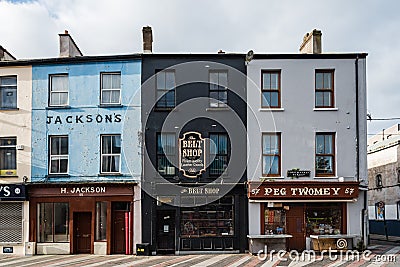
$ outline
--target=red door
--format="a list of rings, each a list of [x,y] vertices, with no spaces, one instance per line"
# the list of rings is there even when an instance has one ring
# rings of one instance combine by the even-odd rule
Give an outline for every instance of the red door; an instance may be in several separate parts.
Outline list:
[[[81,253],[91,253],[91,213],[89,212],[75,212],[74,215],[74,240],[75,248],[74,252],[78,254]]]
[[[125,254],[125,211],[119,210],[114,210],[113,213],[113,236],[112,241],[113,239],[112,249],[112,253],[115,254]]]
[[[286,212],[287,229],[287,233],[293,236],[292,238],[288,238],[289,250],[293,250],[302,251],[305,249],[306,238],[306,234],[304,214],[304,205],[300,206],[290,206],[290,209]]]

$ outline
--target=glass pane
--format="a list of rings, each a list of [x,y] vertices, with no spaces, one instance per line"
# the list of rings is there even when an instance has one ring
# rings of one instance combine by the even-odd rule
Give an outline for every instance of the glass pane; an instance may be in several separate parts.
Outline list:
[[[50,143],[51,147],[51,155],[58,155],[60,154],[59,150],[60,146],[59,143],[60,145],[60,138],[58,137],[51,137],[51,141],[50,139],[51,145]]]
[[[103,104],[106,103],[110,103],[111,101],[111,91],[107,90],[103,90],[102,93],[101,99]]]
[[[218,73],[214,72],[210,72],[209,74],[210,84],[210,89],[213,90],[217,90],[218,86]]]
[[[104,89],[108,89],[112,88],[112,82],[111,78],[112,78],[110,74],[103,74],[102,77],[102,88]]]
[[[271,96],[270,92],[263,92],[262,95],[262,107],[269,107],[269,104],[271,100],[270,98]]]
[[[166,89],[171,89],[175,88],[175,74],[176,73],[168,71],[170,72],[166,72]]]
[[[52,76],[51,79],[51,91],[68,91],[68,76],[64,75],[66,76]]]
[[[53,203],[39,203],[38,206],[38,238],[39,242],[53,242]]]
[[[102,172],[105,173],[110,172],[112,161],[111,163],[112,159],[111,160],[112,156],[102,156]]]
[[[114,172],[119,172],[120,170],[119,171],[120,161],[120,156],[112,156],[111,170],[109,171]]]
[[[332,87],[332,77],[331,73],[324,73],[324,88],[331,89]]]
[[[166,107],[174,107],[175,105],[175,92],[176,91],[172,90],[167,93],[166,94],[165,99],[166,103]]]
[[[277,73],[271,73],[271,89],[273,89],[277,90],[279,87],[279,74]]]
[[[270,73],[263,73],[263,89],[271,89],[271,77]]]
[[[163,72],[158,72],[156,75],[157,89],[164,89],[166,88],[165,79],[165,73]]]
[[[317,74],[316,72],[316,79],[315,83],[316,89],[320,89],[324,88],[323,85],[323,73],[318,72]]]
[[[324,105],[324,96],[323,92],[316,92],[315,95],[316,93],[315,98],[316,96],[315,103],[316,107],[323,107]]]
[[[4,148],[0,149],[0,170],[16,170],[16,149],[14,148]]]
[[[226,89],[228,85],[227,76],[227,72],[219,72],[219,82],[220,88],[221,90],[225,90]]]
[[[111,77],[112,75],[112,79],[111,88],[114,89],[120,89],[121,87],[121,75],[119,74],[112,74]]]
[[[69,212],[68,203],[54,203],[54,242],[68,242],[69,240],[69,218],[68,216]]]
[[[60,137],[61,143],[61,152],[60,154],[64,155],[68,155],[68,138],[66,137]]]
[[[325,143],[325,154],[333,154],[332,147],[333,149],[332,139],[332,135],[325,135],[325,139],[324,137]]]
[[[325,142],[324,135],[320,134],[317,134],[316,137],[316,153],[319,154],[325,154]]]
[[[107,217],[107,202],[96,202],[96,240],[106,240]]]
[[[102,152],[103,154],[107,154],[111,153],[111,136],[102,136]]]
[[[114,135],[116,136],[112,136],[112,152],[110,153],[115,154],[119,154],[121,151],[121,136],[119,135]]]
[[[218,100],[222,102],[222,103],[219,104],[222,105],[223,105],[224,102],[226,105],[227,101],[227,91],[221,91],[223,92],[219,92],[218,96]]]
[[[271,136],[269,135],[263,135],[263,154],[271,154]]]
[[[227,151],[227,136],[225,135],[219,135],[218,150],[218,154],[225,154],[229,153]]]
[[[5,108],[16,108],[17,106],[17,93],[16,88],[0,88],[1,90],[1,100],[0,107]]]
[[[60,164],[59,169],[60,167],[59,173],[67,173],[68,171],[68,159],[60,159],[60,163],[58,164]]]
[[[16,86],[17,84],[17,78],[14,76],[10,77],[2,77],[0,80],[0,86]]]
[[[57,159],[52,159],[50,162],[50,173],[59,173],[59,160]]]
[[[331,93],[329,92],[323,92],[323,106],[327,107],[331,106]]]
[[[263,174],[269,174],[270,172],[271,167],[271,163],[272,157],[270,156],[263,156]]]
[[[111,98],[110,103],[119,103],[120,101],[120,90],[113,90],[111,94]]]
[[[271,105],[269,106],[273,107],[277,107],[279,106],[278,101],[278,92],[271,92],[271,103],[270,101]]]
[[[271,168],[270,172],[271,174],[275,174],[275,175],[279,174],[279,157],[277,156],[275,156],[274,155],[273,160],[271,164]]]
[[[213,155],[217,154],[218,139],[218,135],[212,134],[210,134],[210,154]]]
[[[317,156],[316,159],[316,173],[319,174],[332,174],[333,172],[333,164],[332,166],[333,161],[333,157],[329,156]]]

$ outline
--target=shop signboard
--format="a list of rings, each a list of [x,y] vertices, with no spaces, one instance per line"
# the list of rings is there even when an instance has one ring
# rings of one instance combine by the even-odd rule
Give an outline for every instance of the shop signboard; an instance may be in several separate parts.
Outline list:
[[[26,194],[25,185],[21,184],[2,184],[4,185],[0,185],[0,200],[3,201],[16,201],[20,200],[22,201],[26,200]]]
[[[350,200],[358,198],[359,190],[359,182],[319,182],[313,181],[311,182],[249,182],[248,191],[248,198],[252,200],[296,200],[294,199],[313,200],[317,199],[324,200]]]
[[[196,132],[188,132],[183,134],[183,138],[179,139],[179,170],[182,171],[184,176],[190,178],[197,178],[201,173],[205,171],[206,167],[205,158],[205,140],[200,133]]]

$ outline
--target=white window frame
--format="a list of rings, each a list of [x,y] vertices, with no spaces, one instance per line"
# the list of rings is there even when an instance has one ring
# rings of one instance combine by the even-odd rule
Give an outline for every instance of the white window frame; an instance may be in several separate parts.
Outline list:
[[[12,90],[15,95],[15,106],[11,107],[4,107],[3,104],[3,100],[1,100],[0,105],[0,109],[10,109],[10,110],[14,109],[18,109],[18,97],[17,92],[18,94],[18,88],[17,83],[18,85],[17,76],[15,75],[11,75],[9,76],[1,76],[0,79],[0,97],[2,97],[3,91],[4,90]],[[10,85],[2,85],[1,80],[6,78],[15,78],[15,86],[14,84]],[[15,87],[15,93],[13,88],[13,87]]]
[[[68,106],[69,104],[69,85],[68,74],[51,74],[49,78],[50,80],[49,99],[49,106],[54,107],[59,107]],[[67,81],[67,90],[65,91],[54,91],[53,88],[53,83],[52,81],[53,77],[66,77]],[[53,98],[52,97],[53,94],[63,94],[62,93],[67,94],[67,99],[66,103],[58,104],[53,104],[52,101]]]
[[[103,137],[108,137],[119,136],[120,138],[121,146],[120,148],[122,152],[122,141],[121,134],[105,134],[100,136],[100,173],[103,174],[120,174],[121,172],[121,152],[117,154],[118,153],[106,153],[104,154],[102,153],[103,149]],[[103,157],[110,157],[108,156],[114,157],[118,156],[119,158],[119,162],[118,171],[116,172],[103,172]],[[111,137],[111,141],[112,143],[112,139]]]
[[[0,148],[5,149],[14,149],[15,151],[15,169],[10,169],[4,168],[6,169],[0,169],[0,176],[16,176],[17,174],[17,169],[18,165],[17,160],[17,156],[16,145],[0,145]],[[17,138],[13,136],[14,137],[1,137],[0,139],[15,139],[15,143],[17,144]],[[5,173],[7,172],[12,172],[9,174]],[[2,160],[6,160],[4,159],[0,159],[0,161]]]
[[[100,101],[101,105],[120,105],[121,103],[121,91],[122,93],[121,86],[121,73],[117,72],[103,72],[105,73],[101,73],[101,80],[100,97]],[[103,88],[104,83],[103,82],[103,76],[106,75],[119,75],[120,77],[120,81],[119,88]],[[104,102],[103,96],[103,92],[107,92],[106,91],[112,92],[114,91],[118,91],[119,93],[119,97],[118,102]]]
[[[54,136],[50,136],[49,149],[49,174],[54,175],[61,175],[68,174],[69,172],[69,140],[68,136],[64,135],[59,135],[61,136],[55,135]],[[68,142],[68,146],[67,148],[68,150],[68,154],[66,154],[52,155],[52,138],[67,138]],[[52,161],[55,160],[61,161],[66,159],[67,161],[67,171],[65,172],[52,172]]]

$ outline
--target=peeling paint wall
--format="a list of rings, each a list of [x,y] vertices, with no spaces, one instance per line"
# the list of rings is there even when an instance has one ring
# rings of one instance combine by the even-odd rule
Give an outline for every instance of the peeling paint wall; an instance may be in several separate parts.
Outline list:
[[[32,182],[67,182],[71,181],[88,182],[106,181],[110,182],[140,180],[141,170],[140,143],[140,103],[141,65],[140,60],[76,63],[57,65],[52,64],[42,65],[36,65],[32,67],[33,90],[32,109]],[[100,138],[101,134],[121,134],[121,175],[115,176],[106,176],[100,175]],[[50,135],[69,135],[69,177],[47,177],[49,164],[48,153],[49,139]],[[105,72],[121,72],[121,106],[107,107],[100,106],[100,91],[101,75]],[[69,86],[69,106],[62,108],[49,108],[49,77],[53,74],[68,74]]]

